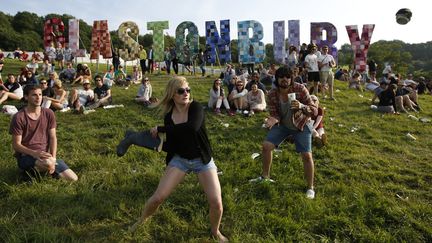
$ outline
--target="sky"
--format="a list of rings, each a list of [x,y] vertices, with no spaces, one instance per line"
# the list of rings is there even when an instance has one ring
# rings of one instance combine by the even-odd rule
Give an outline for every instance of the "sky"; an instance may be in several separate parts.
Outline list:
[[[0,11],[13,15],[21,11],[29,11],[44,16],[50,13],[69,14],[92,25],[94,20],[108,20],[109,30],[117,30],[120,24],[126,21],[133,21],[138,25],[141,35],[152,32],[147,29],[147,22],[158,21],[169,21],[169,29],[164,32],[174,37],[176,28],[182,21],[192,21],[198,28],[200,37],[205,35],[205,21],[215,21],[219,30],[219,20],[230,19],[231,39],[237,39],[237,21],[254,20],[259,22],[263,25],[264,37],[262,41],[266,44],[273,43],[273,21],[285,21],[285,29],[287,38],[288,20],[300,20],[300,42],[310,43],[310,22],[330,22],[336,27],[338,34],[338,40],[335,44],[338,48],[349,41],[345,25],[357,25],[360,32],[364,24],[375,24],[375,29],[371,38],[372,43],[381,40],[400,40],[406,43],[423,43],[432,40],[432,30],[430,26],[430,9],[424,4],[428,1],[420,0],[403,1],[399,0],[386,1],[376,0],[353,1],[347,0],[329,0],[325,1],[311,0],[307,1],[267,0],[202,0],[198,1],[188,0],[152,1],[144,0],[140,1],[136,0],[101,0],[2,0]],[[395,14],[400,8],[409,8],[413,14],[410,22],[405,25],[397,25]]]

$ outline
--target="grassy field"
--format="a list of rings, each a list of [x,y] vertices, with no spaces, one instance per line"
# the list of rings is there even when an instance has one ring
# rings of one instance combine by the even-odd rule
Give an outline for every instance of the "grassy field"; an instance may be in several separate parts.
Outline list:
[[[282,144],[282,152],[276,153],[271,176],[277,182],[273,184],[252,184],[247,181],[261,173],[261,157],[251,160],[251,154],[259,151],[267,130],[260,127],[266,114],[258,114],[249,118],[238,116],[216,116],[210,110],[206,114],[207,129],[213,147],[215,161],[223,173],[220,177],[224,208],[221,230],[234,242],[331,242],[335,241],[384,242],[404,241],[409,242],[432,242],[432,166],[431,162],[432,134],[431,123],[424,123],[410,119],[407,115],[382,115],[369,109],[371,94],[347,89],[346,83],[336,81],[336,101],[322,101],[321,106],[326,107],[325,126],[329,139],[329,145],[313,151],[316,170],[316,200],[306,200],[302,163],[292,144]],[[127,89],[116,87],[112,89],[115,104],[124,104],[125,108],[101,109],[87,115],[78,115],[70,113],[57,113],[58,157],[63,158],[80,178],[78,182],[72,183],[46,178],[29,184],[22,181],[12,154],[11,137],[8,133],[10,116],[0,115],[0,143],[2,147],[0,154],[0,240],[7,242],[211,242],[207,201],[195,175],[190,174],[161,207],[155,215],[132,236],[126,230],[137,218],[146,200],[156,188],[165,167],[165,155],[134,147],[122,159],[115,156],[115,148],[127,128],[142,130],[162,123],[162,117],[153,110],[146,109],[133,102],[138,86]],[[207,103],[208,92],[213,79],[187,76],[191,86],[193,98],[203,104]],[[423,95],[418,102],[424,110],[415,116],[432,118],[432,95]],[[160,97],[169,77],[163,75],[150,77],[156,97]],[[23,64],[8,61],[3,74],[14,72]],[[409,131],[418,140],[410,140],[405,136]]]

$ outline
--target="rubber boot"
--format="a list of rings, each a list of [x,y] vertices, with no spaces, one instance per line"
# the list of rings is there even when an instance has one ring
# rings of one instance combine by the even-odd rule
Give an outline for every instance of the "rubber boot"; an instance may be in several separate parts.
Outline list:
[[[131,145],[134,145],[142,147],[159,152],[162,151],[163,141],[160,137],[154,138],[151,135],[149,130],[141,132],[136,132],[129,130],[127,130],[125,134],[125,138],[118,144],[117,149],[117,154],[119,157],[123,156]]]

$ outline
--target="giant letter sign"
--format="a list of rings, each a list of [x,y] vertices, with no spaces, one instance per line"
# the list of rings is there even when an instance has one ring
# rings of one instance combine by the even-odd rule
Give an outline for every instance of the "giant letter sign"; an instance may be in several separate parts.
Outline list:
[[[293,46],[297,48],[297,53],[299,52],[300,44],[300,20],[289,20],[288,23],[288,38],[289,46]]]
[[[195,57],[198,52],[199,44],[199,38],[198,29],[196,25],[192,22],[185,21],[179,24],[176,29],[176,50],[179,57],[180,63],[188,63],[192,62],[193,57]],[[185,30],[188,30],[188,34],[185,36]]]
[[[69,35],[68,40],[69,46],[72,51],[74,57],[85,57],[86,50],[84,49],[79,49],[79,20],[75,19],[69,19]]]
[[[371,41],[371,37],[375,26],[374,24],[363,25],[362,35],[360,40],[357,25],[350,25],[346,26],[346,28],[351,44],[354,54],[355,70],[362,72],[366,70],[367,60],[367,54],[369,46]]]
[[[285,61],[286,56],[285,37],[285,22],[283,21],[274,21],[273,24],[273,39],[274,46],[273,48],[275,61],[279,63],[284,63]]]
[[[119,49],[119,54],[121,58],[127,61],[131,61],[137,59],[139,59],[139,51],[140,53],[139,43],[131,37],[128,33],[128,29],[129,29],[131,34],[136,37],[138,37],[139,33],[139,31],[138,27],[136,23],[131,21],[126,21],[128,22],[124,22],[119,26],[118,33],[119,37],[124,44],[125,42],[126,48],[127,49]],[[130,53],[129,51],[127,48],[130,48]]]
[[[333,45],[336,43],[337,39],[337,31],[336,27],[332,24],[327,22],[318,22],[316,23],[311,23],[311,41],[320,47],[327,45],[329,48],[329,54],[331,54],[334,58],[337,64],[337,54],[338,56],[337,48]],[[326,37],[324,41],[323,37],[323,30],[327,31],[326,32]]]
[[[111,58],[112,56],[111,42],[110,35],[108,28],[107,20],[103,20],[99,21],[94,21],[93,26],[92,34],[90,55],[90,59],[99,59],[99,55],[101,55],[105,58]]]
[[[47,47],[51,45],[51,41],[55,43],[55,47],[57,47],[56,43],[58,42],[59,42],[64,46],[65,41],[65,37],[63,36],[64,28],[65,28],[64,24],[60,18],[53,18],[45,21],[44,28],[44,47]]]
[[[263,29],[262,25],[258,22],[254,20],[248,21],[238,21],[238,44],[239,58],[239,62],[244,63],[258,63],[263,61],[265,57],[265,50],[263,42],[259,41],[263,39]],[[253,34],[252,38],[249,38],[248,30],[252,28]]]
[[[211,63],[215,63],[218,57],[220,63],[223,64],[231,61],[230,36],[230,20],[220,20],[220,27],[221,33],[220,37],[216,26],[215,21],[205,21],[206,29],[206,46],[208,51],[209,57],[208,61]]]
[[[147,29],[153,31],[153,57],[154,61],[159,62],[164,60],[164,37],[163,30],[168,29],[169,27],[169,22],[167,21],[157,21],[155,22],[148,22],[147,25]]]

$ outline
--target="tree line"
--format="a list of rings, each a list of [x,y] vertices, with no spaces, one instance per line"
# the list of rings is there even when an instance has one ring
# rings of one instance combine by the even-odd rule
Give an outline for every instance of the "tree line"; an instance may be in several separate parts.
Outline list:
[[[0,11],[0,49],[11,51],[19,47],[23,50],[34,51],[43,51],[43,29],[45,20],[56,17],[61,18],[65,25],[65,36],[68,32],[68,20],[76,17],[66,14],[61,15],[52,13],[45,16],[38,16],[37,14],[25,11],[19,12],[13,16]],[[369,59],[374,59],[379,66],[379,68],[383,68],[385,63],[390,63],[396,72],[405,73],[413,73],[417,76],[423,76],[432,78],[432,41],[426,43],[412,44],[408,44],[398,40],[388,41],[380,40],[371,44],[369,49],[368,56]],[[92,30],[92,26],[80,19],[80,48],[90,51]],[[353,62],[353,53],[350,44],[343,44],[338,52],[339,66],[350,66]],[[145,34],[137,36],[138,42],[148,50],[152,44],[152,34]],[[273,44],[266,44],[265,47],[266,57],[263,64],[274,63]],[[238,58],[237,39],[232,39],[231,44],[232,62],[238,63]],[[110,31],[111,37],[112,45],[118,47],[123,47],[124,45],[120,40],[116,31]],[[175,37],[167,35],[165,35],[165,46],[175,46]],[[200,48],[205,49],[205,36],[199,37]]]

